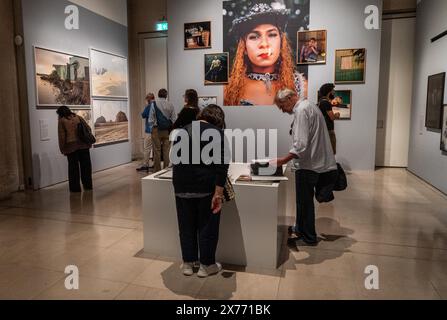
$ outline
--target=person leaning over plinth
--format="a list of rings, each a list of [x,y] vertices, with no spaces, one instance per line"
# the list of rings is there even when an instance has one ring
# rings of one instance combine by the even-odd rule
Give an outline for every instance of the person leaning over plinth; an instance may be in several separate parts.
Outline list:
[[[304,99],[300,100],[295,90],[285,89],[278,92],[275,99],[275,103],[282,112],[290,114],[295,118],[292,127],[293,144],[289,154],[282,158],[272,161],[272,165],[282,166],[293,160],[292,168],[295,172],[296,182],[296,205],[297,214],[295,227],[289,227],[289,233],[296,235],[297,244],[304,245],[316,245],[318,242],[315,224],[315,207],[314,203],[315,189],[321,174],[337,170],[337,166],[329,135],[323,115],[317,106]]]
[[[182,271],[185,276],[193,276],[194,268],[199,266],[198,277],[206,277],[219,273],[222,269],[221,264],[217,262],[215,258],[219,235],[220,218],[224,196],[224,188],[226,184],[229,166],[229,161],[226,160],[224,128],[225,130],[225,115],[222,109],[216,105],[210,105],[202,110],[197,121],[181,129],[177,130],[178,136],[185,136],[189,139],[185,144],[188,150],[184,151],[180,149],[181,153],[188,151],[186,158],[179,161],[174,161],[173,172],[173,183],[175,191],[179,230],[183,261]],[[217,144],[220,155],[213,154],[217,159],[200,159],[199,163],[195,164],[192,159],[195,144],[199,146],[201,155],[210,142],[199,139],[203,134],[214,133],[213,142]],[[174,138],[174,148],[177,143],[182,146],[183,140]],[[197,130],[200,134],[196,137],[193,130]],[[214,137],[218,138],[214,142]]]

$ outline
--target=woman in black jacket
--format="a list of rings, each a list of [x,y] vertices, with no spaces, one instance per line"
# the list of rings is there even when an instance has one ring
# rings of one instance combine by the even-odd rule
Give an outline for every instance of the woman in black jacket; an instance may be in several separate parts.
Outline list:
[[[176,121],[173,126],[173,129],[179,129],[184,127],[188,125],[197,120],[197,117],[201,109],[198,106],[198,95],[196,91],[192,89],[187,89],[184,96],[185,100],[185,106],[180,113]]]
[[[193,269],[200,262],[199,277],[206,277],[218,273],[222,270],[222,266],[214,260],[218,242],[220,219],[223,200],[223,195],[228,173],[229,163],[225,149],[226,145],[224,141],[225,115],[222,109],[215,105],[210,105],[203,110],[198,117],[198,121],[178,131],[185,130],[181,136],[189,138],[185,145],[189,146],[187,163],[182,163],[183,159],[173,162],[173,181],[175,192],[182,253],[184,262],[182,269],[184,275],[189,276],[195,274]],[[201,160],[193,163],[193,142],[200,146],[200,153],[210,143],[214,145],[220,144],[219,148],[212,149],[219,150],[220,155],[210,155],[214,161]],[[210,132],[214,130],[216,139],[209,142],[199,141],[192,142],[194,130],[200,130],[200,137],[204,131]],[[181,140],[177,139],[174,144],[180,143]]]

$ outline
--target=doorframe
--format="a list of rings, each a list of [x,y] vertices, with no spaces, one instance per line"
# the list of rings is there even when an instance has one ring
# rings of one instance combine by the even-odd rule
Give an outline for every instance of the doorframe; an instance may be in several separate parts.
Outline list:
[[[165,31],[153,31],[149,32],[138,32],[138,51],[139,73],[139,81],[140,87],[138,91],[146,93],[146,78],[144,73],[146,69],[145,54],[145,40],[150,39],[164,38],[168,38],[168,33]],[[167,64],[167,77],[168,83],[166,88],[169,93],[169,64]],[[142,135],[141,139],[144,139],[143,128],[141,131]],[[167,54],[169,49],[167,45]]]

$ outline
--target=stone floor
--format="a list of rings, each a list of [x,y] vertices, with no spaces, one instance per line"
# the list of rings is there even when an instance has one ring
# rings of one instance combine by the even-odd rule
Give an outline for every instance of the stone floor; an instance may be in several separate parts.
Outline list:
[[[384,169],[371,173],[353,173],[349,175],[350,189],[338,194],[335,203],[318,206],[317,228],[323,240],[318,247],[284,247],[281,257],[282,264],[278,270],[247,270],[229,267],[220,275],[204,280],[196,277],[186,278],[179,273],[180,262],[161,257],[146,257],[140,253],[143,246],[140,175],[135,172],[136,165],[131,164],[95,174],[95,192],[78,195],[69,195],[66,183],[37,192],[15,194],[11,200],[0,203],[0,299],[447,299],[447,197],[403,169]],[[66,265],[77,265],[80,271],[80,291],[65,290],[65,269]],[[379,268],[379,290],[369,291],[365,289],[365,268],[371,264]]]

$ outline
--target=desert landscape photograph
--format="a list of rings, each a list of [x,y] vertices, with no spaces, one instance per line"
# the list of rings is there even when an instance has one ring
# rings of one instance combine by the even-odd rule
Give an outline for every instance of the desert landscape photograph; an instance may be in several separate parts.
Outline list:
[[[124,142],[129,140],[129,130],[128,107],[128,101],[123,101],[94,100],[93,103],[94,125],[95,136],[97,140],[96,146],[115,143]]]

